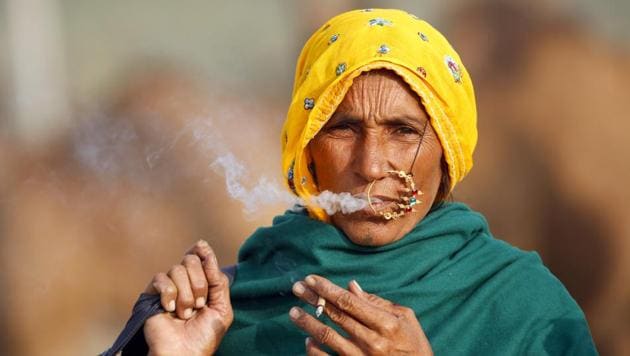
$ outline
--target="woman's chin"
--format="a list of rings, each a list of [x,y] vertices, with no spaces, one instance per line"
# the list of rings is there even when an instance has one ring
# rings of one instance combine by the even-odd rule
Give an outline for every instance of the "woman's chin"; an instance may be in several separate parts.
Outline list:
[[[332,218],[334,225],[341,229],[352,242],[358,245],[365,246],[383,246],[398,240],[404,235],[403,229],[404,225],[402,220],[386,220],[380,216],[360,214],[355,214],[336,216]]]

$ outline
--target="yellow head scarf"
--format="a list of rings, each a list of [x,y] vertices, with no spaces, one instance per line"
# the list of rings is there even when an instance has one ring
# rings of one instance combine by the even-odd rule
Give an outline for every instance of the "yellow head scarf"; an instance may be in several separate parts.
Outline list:
[[[430,123],[440,139],[451,180],[451,190],[470,170],[473,162],[472,156],[477,140],[476,117],[476,107],[472,82],[458,55],[444,37],[428,23],[405,11],[385,9],[367,9],[347,12],[336,16],[314,33],[304,47],[297,62],[292,99],[282,134],[282,166],[289,188],[297,195],[307,201],[311,196],[319,193],[310,169],[311,159],[308,155],[307,146],[332,115],[357,76],[366,71],[385,68],[395,72],[404,79],[418,96],[430,117]],[[313,217],[327,221],[329,216],[321,209],[309,205],[309,211]]]

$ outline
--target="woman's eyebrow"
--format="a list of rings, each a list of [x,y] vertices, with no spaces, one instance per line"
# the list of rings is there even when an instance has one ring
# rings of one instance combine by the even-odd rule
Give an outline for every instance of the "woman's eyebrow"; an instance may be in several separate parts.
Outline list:
[[[336,115],[333,115],[327,124],[333,124],[333,125],[341,122],[351,124],[361,124],[363,121],[363,119],[359,117],[346,114],[340,114]]]
[[[427,119],[414,118],[406,116],[397,116],[395,117],[390,117],[383,119],[383,123],[390,126],[403,125],[410,125],[416,127],[421,128],[424,123]]]
[[[387,117],[381,120],[380,119],[380,123],[388,126],[393,126],[408,125],[421,129],[427,119],[419,118],[415,118],[407,116],[394,116],[392,117]],[[335,125],[340,123],[360,125],[364,123],[364,120],[360,117],[349,114],[337,114],[330,119],[326,125]]]

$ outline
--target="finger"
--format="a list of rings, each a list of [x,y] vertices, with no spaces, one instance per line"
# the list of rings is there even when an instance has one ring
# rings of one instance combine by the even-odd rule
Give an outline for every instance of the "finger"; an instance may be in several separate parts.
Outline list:
[[[388,300],[382,298],[374,294],[368,293],[364,291],[360,286],[356,280],[352,280],[348,285],[348,289],[353,293],[358,296],[363,298],[389,312],[394,312],[395,308],[395,304]]]
[[[208,298],[207,305],[218,311],[231,322],[231,318],[233,317],[229,291],[229,281],[226,275],[221,271],[214,253],[212,249],[208,246],[208,254],[206,259],[202,261],[202,265],[208,284]]]
[[[305,278],[306,285],[310,288],[317,294],[333,304],[338,308],[351,316],[371,329],[378,331],[382,334],[391,334],[398,325],[398,321],[395,315],[344,289],[336,285],[325,278],[315,275],[310,275]]]
[[[324,312],[328,317],[331,320],[345,330],[351,338],[364,348],[369,349],[372,342],[380,336],[370,329],[369,329],[361,323],[356,320],[348,314],[344,312],[331,303],[327,303],[324,307]],[[296,296],[307,303],[316,306],[318,301],[318,296],[311,289],[306,287],[302,282],[296,282],[293,286],[293,291]]]
[[[182,263],[187,271],[195,303],[195,308],[202,308],[205,304],[208,291],[208,286],[206,277],[202,267],[200,258],[196,255],[189,254],[184,257]]]
[[[292,287],[292,291],[294,294],[296,296],[307,303],[313,306],[317,306],[317,302],[319,298],[319,296],[309,288],[303,282],[299,281],[294,283]]]
[[[176,308],[176,313],[179,318],[184,319],[188,319],[192,316],[194,301],[193,295],[187,271],[185,267],[180,264],[174,266],[169,270],[168,275],[172,280],[174,282],[177,289]]]
[[[212,250],[209,244],[204,240],[198,240],[186,253],[186,254],[197,255],[202,261],[208,258],[209,254],[213,251]]]
[[[169,312],[174,312],[176,306],[175,302],[177,295],[177,290],[175,285],[171,279],[164,273],[157,273],[154,277],[145,291],[145,293],[152,294],[159,294],[160,296],[161,304],[164,309]]]
[[[339,354],[356,354],[360,353],[360,349],[347,339],[338,334],[335,330],[324,324],[305,312],[300,307],[292,307],[289,313],[291,320],[300,328],[309,334],[320,344],[326,345]]]
[[[327,356],[328,354],[321,349],[320,345],[315,342],[310,336],[305,339],[305,343],[307,356]]]

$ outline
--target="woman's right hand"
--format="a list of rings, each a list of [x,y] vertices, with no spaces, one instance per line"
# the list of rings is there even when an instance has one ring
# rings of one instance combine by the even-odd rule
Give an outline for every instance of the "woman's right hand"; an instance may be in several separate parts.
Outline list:
[[[200,239],[186,254],[180,264],[175,265],[166,273],[157,273],[144,291],[150,294],[159,294],[163,308],[169,313],[158,314],[148,319],[144,326],[144,335],[150,351],[150,355],[209,355],[215,352],[233,320],[233,313],[230,300],[228,278],[220,269],[215,255],[207,242]]]

